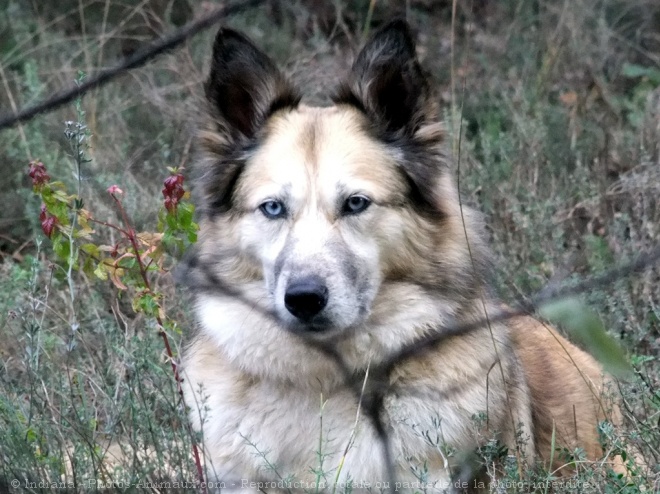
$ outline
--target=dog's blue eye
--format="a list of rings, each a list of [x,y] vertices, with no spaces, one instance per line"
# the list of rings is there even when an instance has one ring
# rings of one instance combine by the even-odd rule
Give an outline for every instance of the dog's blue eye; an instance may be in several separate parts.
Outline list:
[[[357,214],[362,212],[368,208],[371,203],[369,199],[361,195],[353,195],[348,198],[344,203],[342,212],[345,214]]]
[[[268,201],[260,205],[260,209],[267,218],[271,219],[275,219],[283,217],[286,213],[285,208],[282,202],[273,200]]]

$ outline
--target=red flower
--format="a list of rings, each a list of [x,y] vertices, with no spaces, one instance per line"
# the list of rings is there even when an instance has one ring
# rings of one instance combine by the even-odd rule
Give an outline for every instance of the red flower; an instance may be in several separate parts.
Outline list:
[[[162,193],[165,199],[164,202],[166,209],[171,213],[175,213],[179,202],[185,193],[183,186],[184,178],[182,174],[176,173],[166,178],[164,182],[164,188],[162,189]]]
[[[33,186],[36,188],[40,187],[45,184],[50,180],[50,176],[47,174],[46,169],[43,163],[39,161],[35,160],[29,163],[29,170],[28,174],[32,180]]]
[[[57,222],[57,219],[53,216],[51,216],[41,223],[42,229],[46,236],[49,238],[51,237],[53,230]]]
[[[57,223],[57,219],[55,216],[49,215],[45,204],[42,204],[39,218],[41,223],[42,230],[47,237],[50,238],[55,227]]]

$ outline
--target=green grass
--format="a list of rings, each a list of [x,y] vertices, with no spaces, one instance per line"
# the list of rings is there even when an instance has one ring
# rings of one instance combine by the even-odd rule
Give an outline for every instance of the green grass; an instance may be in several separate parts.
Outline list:
[[[451,45],[451,2],[407,1],[409,17],[420,33],[420,55],[437,82],[453,140],[462,132],[461,191],[468,202],[484,211],[497,262],[496,287],[505,301],[529,294],[551,282],[598,274],[660,244],[660,8],[654,0],[490,1],[473,12],[458,3],[453,49]],[[75,191],[74,167],[62,122],[77,118],[73,104],[0,133],[1,197],[0,245],[0,492],[11,479],[65,481],[80,487],[86,479],[137,479],[192,478],[195,467],[183,412],[160,338],[150,320],[133,312],[130,299],[108,284],[76,274],[74,302],[65,276],[51,265],[52,252],[38,225],[39,206],[25,177],[29,160],[39,158],[52,174]],[[211,32],[85,96],[83,106],[91,133],[90,163],[83,169],[82,195],[105,221],[117,218],[105,188],[116,182],[125,190],[124,203],[138,229],[153,229],[167,166],[191,165],[190,137],[212,38]],[[4,111],[32,104],[73,83],[79,70],[91,74],[118,61],[128,49],[201,14],[199,3],[185,0],[169,2],[148,1],[142,9],[112,0],[105,2],[0,0],[0,108]],[[660,410],[660,272],[657,267],[588,294],[585,299],[627,351],[637,375],[622,386],[625,402],[626,428],[603,433],[604,441],[618,450],[638,446],[650,467],[625,480],[597,465],[579,463],[577,479],[597,486],[595,492],[630,493],[650,489],[660,474],[660,434],[657,427]],[[338,55],[361,41],[370,2],[327,2],[331,9],[320,9],[313,0],[297,0],[292,8],[255,10],[231,20],[232,25],[245,31],[281,63],[296,72],[323,67],[334,76]],[[193,324],[168,275],[155,280],[171,316],[185,329]],[[515,467],[489,472],[497,481],[540,482],[553,478],[539,466],[522,474]],[[378,23],[395,13],[398,2],[376,2],[371,21]],[[489,444],[481,453],[485,459],[500,455],[498,444]],[[121,463],[110,459],[119,447],[124,450]],[[579,459],[581,452],[556,452]],[[181,335],[170,335],[178,348]]]

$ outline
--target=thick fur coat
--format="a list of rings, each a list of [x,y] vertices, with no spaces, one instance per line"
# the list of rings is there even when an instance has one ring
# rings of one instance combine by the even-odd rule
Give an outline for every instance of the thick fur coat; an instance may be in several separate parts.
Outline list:
[[[210,75],[205,88],[208,113],[199,130],[198,197],[201,209],[200,240],[181,272],[183,281],[192,289],[199,326],[183,354],[184,387],[194,427],[202,433],[206,466],[212,477],[238,487],[256,487],[249,482],[290,480],[310,489],[315,481],[376,488],[387,480],[378,435],[363,414],[336,364],[308,342],[332,344],[353,374],[360,376],[401,348],[443,328],[482,320],[500,308],[486,284],[490,260],[479,215],[460,205],[435,99],[416,57],[414,41],[405,23],[396,20],[380,30],[367,42],[329,107],[303,106],[299,92],[261,51],[238,32],[222,28],[215,39]],[[495,438],[524,464],[549,460],[551,445],[571,450],[581,445],[593,459],[601,454],[596,426],[607,414],[600,396],[604,381],[599,364],[546,325],[527,316],[482,326],[463,335],[447,338],[440,345],[395,367],[389,375],[382,416],[390,441],[397,477],[404,487],[445,490],[463,469],[461,458]],[[563,463],[557,453],[554,468]]]

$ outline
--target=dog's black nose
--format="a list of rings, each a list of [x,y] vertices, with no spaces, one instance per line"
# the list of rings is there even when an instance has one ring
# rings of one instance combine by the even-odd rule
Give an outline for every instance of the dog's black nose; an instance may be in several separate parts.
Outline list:
[[[310,277],[291,282],[286,290],[284,298],[285,305],[288,311],[297,318],[303,321],[307,321],[322,311],[327,304],[328,300],[328,289],[320,279]]]

